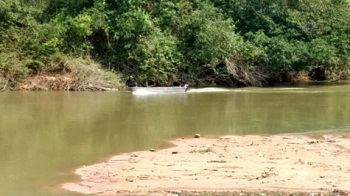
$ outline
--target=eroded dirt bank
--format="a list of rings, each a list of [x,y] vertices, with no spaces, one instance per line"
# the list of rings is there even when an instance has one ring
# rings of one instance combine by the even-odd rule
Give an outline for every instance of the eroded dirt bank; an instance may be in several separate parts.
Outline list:
[[[223,191],[259,191],[263,190],[270,191],[297,192],[330,192],[335,190],[350,191],[350,139],[349,134],[325,134],[312,137],[305,135],[289,135],[255,136],[228,136],[217,138],[189,138],[172,140],[174,147],[158,150],[142,151],[118,155],[105,162],[89,166],[78,168],[75,173],[81,176],[81,181],[63,184],[64,189],[86,194],[107,195],[166,195],[171,192],[192,191],[218,192]]]

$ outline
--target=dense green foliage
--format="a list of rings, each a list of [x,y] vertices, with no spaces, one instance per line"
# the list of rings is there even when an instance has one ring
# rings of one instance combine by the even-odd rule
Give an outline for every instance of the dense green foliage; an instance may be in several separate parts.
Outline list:
[[[151,79],[160,84],[167,84],[175,77],[187,82],[199,84],[224,83],[234,85],[241,83],[251,85],[260,85],[269,81],[284,81],[292,79],[288,75],[297,71],[305,71],[311,73],[315,79],[331,79],[336,80],[344,78],[349,74],[350,51],[350,6],[346,0],[174,0],[152,0],[148,1],[136,0],[1,0],[0,5],[0,81],[17,81],[41,70],[46,70],[52,63],[53,56],[90,57],[103,65],[105,69],[113,70],[124,75],[134,74],[141,83]]]

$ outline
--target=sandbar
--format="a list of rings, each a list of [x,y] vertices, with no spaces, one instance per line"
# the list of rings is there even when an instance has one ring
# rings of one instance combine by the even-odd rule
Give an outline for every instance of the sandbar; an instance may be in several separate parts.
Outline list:
[[[143,151],[125,153],[114,156],[104,162],[78,168],[74,172],[80,177],[79,181],[65,183],[61,186],[66,190],[85,194],[100,195],[179,195],[183,192],[193,191],[198,192],[235,192],[274,191],[291,193],[296,192],[313,192],[317,193],[337,191],[350,192],[350,133],[322,133],[320,134],[297,134],[224,136],[220,137],[178,138],[170,141],[172,146],[162,149],[151,149]]]

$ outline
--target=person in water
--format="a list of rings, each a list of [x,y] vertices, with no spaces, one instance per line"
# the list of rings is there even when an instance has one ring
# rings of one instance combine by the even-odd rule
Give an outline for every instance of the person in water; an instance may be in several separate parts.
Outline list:
[[[136,87],[137,85],[138,84],[134,81],[133,76],[129,76],[128,80],[126,82],[127,87]]]

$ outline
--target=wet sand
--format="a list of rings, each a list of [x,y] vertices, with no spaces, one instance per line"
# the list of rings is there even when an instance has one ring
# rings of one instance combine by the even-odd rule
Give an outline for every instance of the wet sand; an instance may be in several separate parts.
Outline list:
[[[180,138],[171,141],[172,147],[157,150],[141,151],[117,155],[105,162],[79,168],[74,172],[81,177],[80,181],[66,183],[62,185],[64,189],[85,194],[104,195],[168,195],[173,192],[178,193],[185,191],[208,192],[262,191],[297,192],[313,192],[350,191],[350,139],[349,134],[342,134],[321,134],[312,136],[296,134],[289,134],[265,136],[252,135],[244,136],[226,136],[218,138]]]

